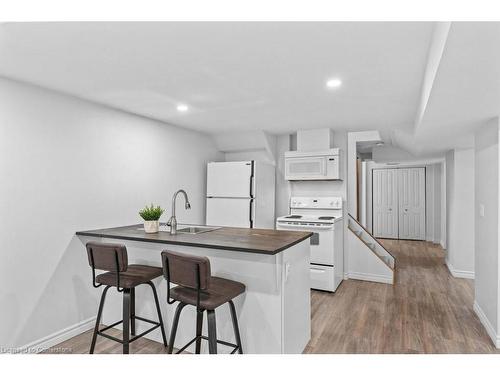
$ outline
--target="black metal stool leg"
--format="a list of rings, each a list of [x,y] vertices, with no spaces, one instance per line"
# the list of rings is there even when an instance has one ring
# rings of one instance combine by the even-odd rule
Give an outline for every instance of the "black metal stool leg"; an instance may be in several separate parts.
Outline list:
[[[106,286],[103,291],[101,297],[99,307],[94,330],[90,349],[89,354],[93,354],[94,352],[97,336],[97,332],[98,332],[102,314],[102,312],[107,292],[110,287],[111,286]]]
[[[152,289],[153,295],[155,300],[156,308],[158,316],[158,322],[159,322],[162,335],[163,342],[165,347],[168,345],[166,338],[166,336],[161,312],[158,298],[156,289],[153,283],[151,281],[147,283]]]
[[[236,342],[237,347],[238,345],[238,350],[239,354],[243,354],[239,329],[236,312],[233,301],[231,300],[230,299],[229,303],[231,315],[233,326]]]
[[[185,303],[180,302],[177,307],[176,310],[174,317],[173,324],[171,330],[170,338],[169,342],[168,353],[172,354],[174,346],[175,338],[179,320],[180,314],[182,310],[186,305]]]
[[[202,333],[203,319],[203,310],[199,310],[201,311],[197,311],[196,331],[196,343],[195,352],[196,354],[200,354],[201,348],[201,342],[202,338],[201,337]]]
[[[135,288],[131,288],[130,291],[130,331],[132,336],[136,335],[135,306]]]
[[[217,339],[216,324],[215,311],[213,310],[207,310],[208,333],[209,349],[209,354],[217,354]]]
[[[129,331],[130,315],[131,293],[131,289],[124,289],[123,292],[123,349],[123,354],[129,354],[129,347],[130,335]]]

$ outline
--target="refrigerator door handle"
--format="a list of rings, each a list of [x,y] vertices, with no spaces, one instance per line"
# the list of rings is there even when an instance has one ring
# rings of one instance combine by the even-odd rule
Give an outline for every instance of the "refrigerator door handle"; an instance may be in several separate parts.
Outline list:
[[[254,161],[252,161],[251,163],[251,167],[250,184],[250,191],[249,189],[250,194],[250,198],[254,198]]]
[[[252,228],[254,227],[253,216],[253,199],[251,199],[249,203],[249,218],[250,228]]]

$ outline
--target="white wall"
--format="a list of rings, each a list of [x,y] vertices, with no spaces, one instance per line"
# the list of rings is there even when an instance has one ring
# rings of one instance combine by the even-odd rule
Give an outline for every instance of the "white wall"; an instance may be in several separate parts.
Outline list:
[[[487,321],[483,323],[495,342],[499,331],[500,314],[499,303],[499,243],[498,239],[499,225],[499,148],[498,144],[499,134],[499,122],[498,117],[475,133],[475,255],[475,309],[480,308],[479,316],[483,315]],[[480,215],[480,206],[484,205],[484,216]]]
[[[425,237],[426,241],[434,242],[434,233],[435,227],[434,223],[436,218],[434,210],[435,200],[434,192],[435,186],[434,165],[425,166],[425,185],[426,193],[425,191],[426,207],[426,235]]]
[[[208,136],[110,109],[34,87],[0,79],[0,168],[2,179],[0,185],[1,234],[0,291],[0,347],[19,347],[94,316],[98,306],[98,291],[91,287],[91,276],[83,243],[74,235],[74,231],[139,223],[138,210],[148,203],[153,202],[168,208],[162,219],[168,219],[171,197],[175,190],[182,187],[189,193],[192,211],[177,210],[180,222],[204,223],[205,163],[221,157]]]
[[[432,165],[433,167],[434,175],[433,180],[434,184],[433,189],[433,194],[434,204],[433,211],[434,221],[433,236],[432,241],[439,244],[442,240],[441,227],[441,220],[442,222],[441,213],[442,199],[441,195],[442,171],[442,163]]]
[[[474,278],[474,214],[474,168],[474,149],[457,149],[447,152],[446,157],[446,192],[447,210],[446,214],[447,226],[447,257],[446,261],[451,273],[457,277]]]
[[[442,172],[441,163],[431,164],[426,166],[426,240],[435,243],[441,243],[442,239],[441,238],[441,174]]]
[[[447,173],[446,162],[442,162],[441,165],[441,170],[440,174],[441,178],[441,184],[440,188],[441,192],[440,196],[441,198],[441,212],[440,216],[441,220],[440,241],[442,248],[446,249],[447,243],[447,197],[446,193],[447,187],[446,177]]]
[[[357,152],[357,142],[370,142],[382,141],[378,131],[362,131],[360,132],[351,132],[347,133],[347,147],[346,151],[347,167],[346,173],[347,193],[347,211],[356,218],[357,215],[357,183],[356,174]]]
[[[372,158],[375,162],[379,163],[394,162],[398,162],[411,161],[415,160],[415,156],[404,150],[398,147],[389,145],[385,145],[382,147],[374,147],[372,151]]]
[[[276,163],[276,184],[275,207],[275,211],[276,217],[287,215],[289,211],[289,198],[292,192],[290,183],[285,178],[285,165],[284,152],[291,150],[291,136],[287,134],[285,135],[281,135],[277,137],[276,150],[276,154],[278,159]]]

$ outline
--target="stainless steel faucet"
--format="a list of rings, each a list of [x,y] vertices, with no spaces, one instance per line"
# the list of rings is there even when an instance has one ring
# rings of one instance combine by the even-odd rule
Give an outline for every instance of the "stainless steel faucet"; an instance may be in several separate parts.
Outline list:
[[[168,226],[170,226],[170,234],[172,235],[177,233],[177,229],[176,210],[176,199],[178,194],[180,193],[184,195],[185,201],[185,209],[190,209],[191,207],[187,194],[184,190],[181,189],[174,193],[172,200],[172,215],[167,223]]]

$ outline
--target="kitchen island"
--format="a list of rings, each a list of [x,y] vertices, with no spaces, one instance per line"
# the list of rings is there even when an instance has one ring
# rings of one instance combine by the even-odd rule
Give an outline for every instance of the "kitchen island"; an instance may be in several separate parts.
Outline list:
[[[160,251],[167,249],[197,255],[207,256],[210,260],[212,275],[241,282],[246,285],[246,291],[234,300],[239,322],[243,349],[245,353],[301,353],[310,339],[310,304],[309,267],[310,253],[309,242],[310,232],[284,231],[223,227],[197,234],[181,233],[171,235],[164,226],[158,233],[150,234],[144,232],[141,225],[76,232],[83,244],[96,240],[126,244],[128,250],[129,264],[136,263],[161,266]],[[182,313],[176,338],[176,347],[181,347],[195,336],[196,319],[195,308],[187,306]],[[218,339],[234,343],[233,330],[228,306],[224,305],[216,310],[217,331]],[[155,318],[154,304],[149,287],[136,288],[136,313],[141,316]],[[167,336],[170,330],[176,304],[167,306],[166,299],[167,285],[165,279],[159,278],[154,281],[158,290]],[[108,294],[102,322],[108,324],[121,319],[121,295],[117,292]],[[161,343],[160,331],[156,330],[145,336]],[[147,324],[137,321],[137,332],[147,329]],[[219,353],[226,353],[229,349],[219,344]],[[207,344],[203,343],[201,352],[208,352]],[[194,351],[194,344],[186,350]],[[180,230],[187,225],[179,225]],[[203,327],[206,334],[206,322]]]

